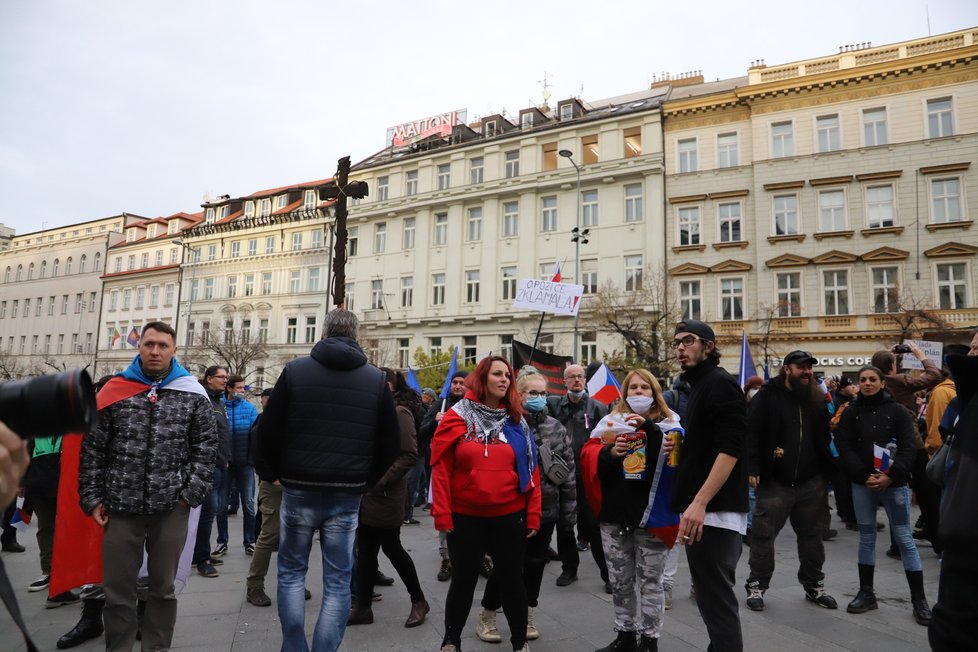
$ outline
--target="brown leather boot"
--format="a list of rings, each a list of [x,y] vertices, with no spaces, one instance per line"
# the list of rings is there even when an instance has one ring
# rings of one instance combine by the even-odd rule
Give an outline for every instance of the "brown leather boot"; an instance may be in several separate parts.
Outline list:
[[[405,628],[411,628],[421,625],[425,620],[426,616],[430,610],[429,605],[425,599],[412,603],[412,607],[409,615],[405,623]]]

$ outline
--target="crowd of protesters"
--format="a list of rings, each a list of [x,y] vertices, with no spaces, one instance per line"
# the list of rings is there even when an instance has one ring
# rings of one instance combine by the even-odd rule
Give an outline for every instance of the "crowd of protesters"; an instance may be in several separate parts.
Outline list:
[[[410,594],[408,629],[424,623],[430,610],[415,563],[400,541],[400,528],[419,524],[414,508],[429,509],[440,538],[438,580],[448,582],[441,652],[459,652],[480,575],[488,576],[474,632],[485,642],[503,641],[495,616],[502,608],[514,652],[542,635],[533,618],[548,560],[560,561],[559,588],[576,583],[581,551],[590,550],[613,606],[614,640],[596,652],[655,652],[670,607],[680,549],[685,551],[696,603],[709,635],[711,651],[743,651],[735,572],[745,544],[750,545],[745,607],[760,612],[774,572],[778,533],[789,522],[798,540],[798,581],[805,600],[826,610],[839,607],[825,585],[823,540],[832,539],[830,494],[840,521],[859,534],[852,583],[832,589],[856,594],[845,609],[855,615],[879,608],[874,584],[876,540],[882,531],[905,568],[913,620],[928,627],[933,650],[968,649],[976,638],[978,572],[972,554],[978,535],[973,509],[978,485],[978,330],[967,345],[946,345],[941,366],[912,344],[881,350],[855,376],[822,376],[815,356],[792,350],[769,382],[754,376],[742,384],[723,369],[715,331],[703,321],[677,323],[672,344],[681,373],[668,389],[645,368],[627,371],[619,399],[606,406],[587,395],[585,368],[572,364],[562,371],[566,393],[551,395],[546,378],[531,366],[516,370],[504,357],[487,355],[471,373],[452,373],[443,396],[410,388],[402,372],[371,366],[357,341],[358,321],[349,310],[328,313],[323,338],[308,355],[287,364],[274,387],[261,394],[262,414],[246,395],[245,379],[215,365],[197,382],[176,360],[176,332],[158,321],[144,326],[136,358],[125,372],[99,382],[99,425],[76,446],[63,449],[62,438],[34,439],[25,454],[33,458],[25,478],[16,439],[0,423],[0,505],[12,504],[12,487],[23,486],[37,516],[40,575],[27,590],[46,591],[48,608],[85,600],[80,622],[56,644],[63,650],[104,634],[106,649],[169,649],[177,614],[177,596],[191,566],[202,578],[214,578],[229,548],[228,516],[233,495],[242,508],[242,550],[252,557],[245,598],[260,608],[277,602],[285,650],[337,650],[347,626],[373,623],[374,586],[391,583],[378,570],[382,550]],[[322,555],[322,602],[309,646],[304,608],[311,542],[318,534]],[[943,562],[933,614],[924,587],[919,543],[926,541]],[[70,528],[85,549],[70,561],[83,569],[64,578],[63,539]],[[265,577],[277,549],[277,591],[274,602],[265,592]],[[4,514],[3,552],[24,552]],[[901,355],[918,359],[922,373],[901,373]],[[913,496],[922,512],[916,524],[910,519]]]

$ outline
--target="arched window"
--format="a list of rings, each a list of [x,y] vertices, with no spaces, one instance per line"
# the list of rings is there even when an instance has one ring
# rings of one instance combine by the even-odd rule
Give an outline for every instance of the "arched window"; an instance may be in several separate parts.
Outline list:
[[[31,280],[33,279],[35,266],[33,262],[31,262],[28,267],[28,269],[27,280]]]
[[[73,261],[72,257],[68,257],[65,264],[65,275],[70,275],[72,272],[72,267]]]
[[[79,273],[86,273],[87,256],[84,254],[82,254],[79,261]]]
[[[102,270],[101,257],[101,252],[96,252],[94,259],[94,271],[99,272]]]
[[[23,267],[22,265],[18,265],[16,273],[16,278],[14,279],[18,282],[22,280],[23,271]]]
[[[53,263],[52,273],[52,277],[54,277],[58,276],[60,267],[60,260],[56,258]]]
[[[45,260],[46,261],[42,261],[40,269],[40,278],[45,278],[47,273],[47,261]]]
[[[11,275],[11,271],[12,271],[10,266],[7,266],[5,270],[4,277],[4,283],[9,283],[10,281]]]

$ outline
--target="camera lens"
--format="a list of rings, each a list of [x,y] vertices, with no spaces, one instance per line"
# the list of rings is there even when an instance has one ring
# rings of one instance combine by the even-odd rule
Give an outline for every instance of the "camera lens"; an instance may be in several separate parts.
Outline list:
[[[72,433],[85,433],[91,429],[97,417],[94,388],[88,372],[82,369],[73,369],[58,374],[11,382],[0,385],[0,420],[23,438],[49,437]]]

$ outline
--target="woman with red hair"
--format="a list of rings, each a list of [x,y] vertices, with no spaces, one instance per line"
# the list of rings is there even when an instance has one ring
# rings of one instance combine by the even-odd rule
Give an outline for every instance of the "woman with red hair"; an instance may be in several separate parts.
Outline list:
[[[510,628],[513,650],[526,650],[527,598],[522,575],[525,539],[535,535],[540,526],[541,512],[540,482],[535,442],[523,417],[522,402],[515,386],[513,369],[505,358],[488,355],[466,379],[467,393],[443,417],[433,437],[431,454],[433,502],[432,512],[437,530],[447,532],[453,574],[446,601],[444,637],[441,652],[459,652],[461,635],[471,607],[481,562],[487,552],[492,557],[501,588],[503,610]]]

